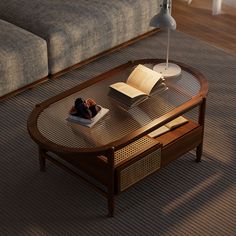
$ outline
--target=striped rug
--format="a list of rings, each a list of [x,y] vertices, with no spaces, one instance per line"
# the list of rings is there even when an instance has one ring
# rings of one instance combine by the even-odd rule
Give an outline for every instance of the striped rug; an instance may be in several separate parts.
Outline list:
[[[195,157],[193,152],[189,153],[119,196],[116,200],[115,218],[106,218],[107,207],[106,200],[85,184],[49,162],[45,173],[39,172],[37,146],[30,138],[27,132],[26,123],[29,114],[36,104],[42,101],[127,61],[144,58],[164,58],[166,49],[166,34],[161,32],[157,34],[95,61],[69,73],[56,80],[52,80],[33,89],[0,103],[0,235],[53,235],[57,236],[64,235],[236,235],[236,133],[236,55],[230,54],[179,32],[174,32],[171,36],[171,43],[170,58],[190,65],[198,69],[209,79],[209,93],[207,101],[206,123],[203,158],[201,163],[194,162]]]

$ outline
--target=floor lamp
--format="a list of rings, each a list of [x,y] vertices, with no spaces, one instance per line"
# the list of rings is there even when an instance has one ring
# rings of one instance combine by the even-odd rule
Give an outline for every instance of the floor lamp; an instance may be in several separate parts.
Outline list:
[[[169,57],[170,37],[170,31],[176,29],[176,23],[175,19],[171,16],[170,12],[171,8],[171,0],[163,0],[163,4],[160,5],[160,12],[152,18],[150,22],[150,26],[155,27],[162,29],[167,29],[167,46],[166,59],[166,63],[161,63],[154,66],[153,70],[154,70],[162,74],[163,74],[164,78],[173,78],[179,76],[181,73],[181,69],[178,65],[171,63],[169,63]]]

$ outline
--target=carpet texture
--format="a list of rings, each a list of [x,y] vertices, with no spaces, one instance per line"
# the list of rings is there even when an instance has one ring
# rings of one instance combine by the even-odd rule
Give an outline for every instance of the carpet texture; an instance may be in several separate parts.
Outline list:
[[[35,105],[56,94],[70,88],[114,67],[131,60],[146,58],[165,58],[166,35],[163,31],[148,38],[91,63],[67,74],[56,80],[52,80],[33,89],[0,103],[0,235],[122,235],[235,235],[236,229],[236,210],[235,206],[236,186],[236,136],[236,55],[230,54],[179,32],[173,32],[171,39],[171,53],[170,58],[190,65],[198,69],[209,79],[209,92],[207,103],[204,151],[201,163],[196,163],[194,151],[189,153],[155,174],[136,185],[116,199],[116,209],[114,218],[106,218],[107,208],[106,199],[82,182],[49,162],[45,174],[39,171],[37,146],[30,138],[27,132],[26,123],[29,114]]]

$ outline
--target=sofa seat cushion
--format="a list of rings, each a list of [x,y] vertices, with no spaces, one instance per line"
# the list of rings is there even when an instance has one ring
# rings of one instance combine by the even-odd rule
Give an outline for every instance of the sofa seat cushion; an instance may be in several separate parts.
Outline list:
[[[0,18],[4,19],[21,27],[45,39],[48,45],[49,67],[49,71],[53,74],[102,52],[129,40],[153,29],[149,25],[150,19],[157,12],[158,6],[158,1],[154,0],[76,0],[0,0]]]
[[[26,31],[14,25],[0,19],[0,86],[0,97],[42,78],[48,75],[48,70],[47,47],[46,41],[33,34]]]

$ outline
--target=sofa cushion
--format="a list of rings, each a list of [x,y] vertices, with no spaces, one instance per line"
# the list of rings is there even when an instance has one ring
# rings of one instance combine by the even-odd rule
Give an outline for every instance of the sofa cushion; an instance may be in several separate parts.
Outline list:
[[[13,91],[23,87],[48,75],[48,71],[47,46],[46,41],[33,34],[26,31],[14,25],[4,21],[0,20],[0,84],[0,97]]]
[[[50,73],[55,73],[113,47],[140,35],[150,30],[149,22],[152,16],[157,13],[158,5],[158,1],[154,0],[76,0],[0,0],[0,18],[4,19],[21,27],[45,39],[48,45],[49,69]]]

